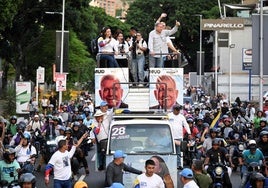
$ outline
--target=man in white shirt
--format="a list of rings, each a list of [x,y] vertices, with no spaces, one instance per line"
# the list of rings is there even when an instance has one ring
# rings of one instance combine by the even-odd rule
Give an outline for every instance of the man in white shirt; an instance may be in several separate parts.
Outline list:
[[[143,188],[164,188],[165,186],[163,181],[161,177],[158,175],[154,173],[155,163],[153,160],[150,159],[145,162],[145,168],[146,172],[140,175],[138,175],[134,183],[134,188],[138,188],[136,187]]]
[[[194,176],[192,170],[188,168],[183,169],[179,174],[180,174],[180,179],[183,185],[183,188],[199,188],[199,187],[194,180]]]
[[[165,30],[162,22],[156,23],[155,25],[155,29],[149,33],[149,35],[148,46],[150,51],[149,62],[150,67],[163,67],[163,63],[164,59],[167,55],[168,52],[167,37],[177,32],[179,25],[180,27],[180,22],[176,21],[176,23],[174,27],[170,30]]]
[[[169,121],[171,125],[171,130],[172,128],[173,135],[175,142],[176,148],[176,152],[178,156],[177,160],[177,168],[180,169],[181,169],[181,155],[180,148],[181,142],[183,138],[183,129],[185,128],[189,136],[191,133],[190,128],[187,122],[185,117],[180,113],[180,111],[182,108],[182,106],[177,104],[173,106],[173,110],[172,112],[168,114]]]
[[[48,185],[49,183],[49,176],[53,168],[54,176],[54,188],[60,188],[58,187],[65,188],[70,188],[72,187],[71,174],[72,176],[71,166],[71,162],[70,160],[73,156],[76,150],[76,149],[81,143],[84,139],[88,137],[88,136],[87,132],[78,140],[77,144],[74,143],[70,151],[68,151],[68,145],[65,137],[60,138],[58,141],[58,147],[59,149],[53,154],[48,163],[46,167],[45,174],[45,184]]]

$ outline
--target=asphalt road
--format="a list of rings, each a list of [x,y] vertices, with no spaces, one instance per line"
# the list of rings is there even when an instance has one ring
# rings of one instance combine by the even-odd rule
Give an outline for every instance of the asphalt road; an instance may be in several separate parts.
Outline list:
[[[104,188],[105,172],[106,171],[96,171],[95,168],[95,163],[92,161],[91,160],[93,156],[95,151],[93,147],[91,151],[89,151],[87,159],[90,169],[90,173],[89,175],[85,175],[85,171],[82,167],[79,171],[78,179],[80,179],[84,181],[88,184],[89,188]],[[41,171],[42,172],[36,172],[35,174],[37,178],[37,188],[48,188],[46,187],[52,188],[53,186],[53,178],[54,177],[50,176],[50,182],[49,186],[46,186],[44,182],[44,170],[45,166],[42,166]],[[238,171],[233,173],[232,172],[231,180],[233,187],[233,188],[237,188],[239,187],[240,179],[240,172]],[[183,186],[179,183],[178,184],[178,188],[180,188]],[[179,181],[179,177],[178,180]]]

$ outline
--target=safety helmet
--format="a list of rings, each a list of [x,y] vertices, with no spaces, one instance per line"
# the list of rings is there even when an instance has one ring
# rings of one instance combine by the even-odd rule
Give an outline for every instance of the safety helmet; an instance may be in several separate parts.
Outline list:
[[[268,131],[264,130],[261,131],[259,136],[262,137],[266,135],[268,135]]]
[[[250,140],[249,143],[249,145],[256,145],[256,141],[254,140]]]
[[[82,115],[81,116],[80,114],[77,118],[77,121],[81,120],[82,122],[84,119]]]
[[[16,125],[16,127],[17,131],[22,130],[20,131],[24,132],[26,125],[26,123],[22,121],[20,122]]]
[[[202,126],[205,128],[210,126],[209,125],[207,122],[206,122],[204,122]]]
[[[266,124],[267,124],[267,119],[263,117],[263,118],[260,119],[260,123],[263,122]]]
[[[57,116],[53,116],[52,119],[54,121],[59,121],[59,118]]]
[[[14,115],[10,117],[10,121],[15,120],[17,121],[17,116]]]
[[[30,133],[26,132],[23,133],[23,138],[28,139],[26,140],[30,141],[31,137]]]
[[[256,172],[254,173],[250,176],[250,184],[253,185],[257,180],[264,181],[265,179],[265,177],[263,176],[264,175],[258,172]]]
[[[199,115],[197,118],[197,121],[203,121],[203,115]]]
[[[69,127],[67,127],[64,132],[65,134],[68,133],[72,134],[72,129]]]
[[[218,138],[216,138],[212,140],[212,145],[220,145],[221,144],[221,140]]]
[[[8,148],[4,150],[3,156],[4,160],[9,161],[9,155],[10,155],[14,154],[15,156],[16,152],[14,148]]]
[[[195,122],[194,121],[192,117],[189,117],[186,119],[188,123],[190,122],[191,123]]]
[[[83,110],[85,111],[83,112],[90,112],[90,109],[87,107],[86,106]]]
[[[219,130],[217,128],[213,127],[214,128],[210,128],[209,132],[212,133],[219,133]]]
[[[36,179],[36,177],[31,173],[25,173],[21,175],[19,181],[21,187],[23,184],[24,183],[32,183],[32,187],[35,187]]]
[[[78,126],[79,128],[80,124],[78,121],[74,121],[76,122],[73,122],[73,127]]]

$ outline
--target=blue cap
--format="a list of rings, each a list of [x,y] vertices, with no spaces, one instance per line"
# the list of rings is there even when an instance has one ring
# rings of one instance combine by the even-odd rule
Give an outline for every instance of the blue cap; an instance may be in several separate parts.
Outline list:
[[[124,154],[125,153],[121,150],[116,150],[114,154],[114,158],[116,159],[117,158],[124,158],[128,155]]]
[[[124,186],[120,183],[114,183],[109,187],[112,188],[124,188]]]
[[[179,174],[184,177],[187,178],[191,179],[194,178],[192,170],[188,168],[184,168]]]
[[[107,106],[108,104],[106,101],[102,101],[100,104],[100,106]]]

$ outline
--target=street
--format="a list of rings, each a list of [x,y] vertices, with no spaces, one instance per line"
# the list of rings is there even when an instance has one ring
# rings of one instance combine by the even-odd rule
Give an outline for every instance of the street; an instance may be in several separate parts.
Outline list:
[[[84,168],[81,168],[79,172],[78,179],[84,180],[88,185],[90,188],[94,187],[95,188],[104,188],[105,172],[106,171],[100,171],[100,172],[95,170],[95,163],[92,161],[91,160],[94,155],[95,150],[94,147],[89,151],[87,159],[90,169],[90,174],[86,176],[84,170]],[[35,174],[37,178],[37,188],[46,188],[44,181],[44,170],[45,166],[42,166],[41,172],[36,172]],[[238,188],[240,183],[240,172],[238,171],[233,173],[232,172],[231,180],[233,187],[234,188]],[[53,187],[53,176],[50,176],[50,183],[48,187],[50,188]],[[179,188],[182,187],[180,183],[180,182],[178,182]],[[179,181],[179,177],[178,180]]]

